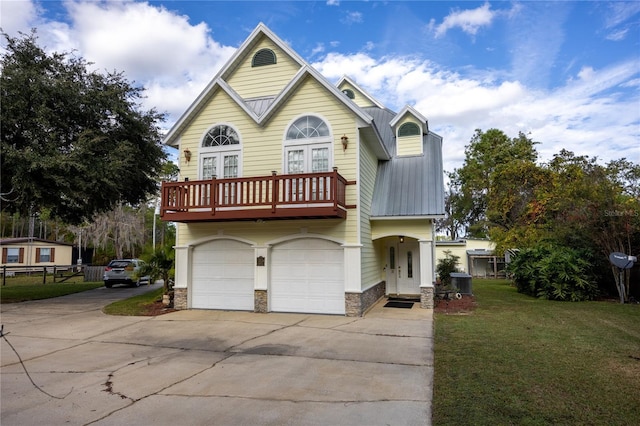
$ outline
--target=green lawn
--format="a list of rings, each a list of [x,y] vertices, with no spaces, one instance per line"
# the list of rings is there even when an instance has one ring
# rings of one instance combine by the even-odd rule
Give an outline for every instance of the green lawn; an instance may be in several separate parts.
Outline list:
[[[640,305],[623,305],[611,302],[560,302],[540,300],[517,293],[507,280],[474,280],[473,289],[478,305],[473,314],[461,315],[435,314],[435,365],[433,425],[640,425]]]
[[[32,275],[22,275],[14,277],[7,277],[4,286],[0,285],[0,303],[13,303],[31,300],[46,299],[89,290],[103,286],[103,282],[84,282],[82,277],[75,277],[63,283],[53,283],[52,277],[47,277],[47,284],[42,284],[43,279],[41,274],[36,274]]]
[[[103,308],[103,312],[107,314],[114,315],[136,316],[145,315],[149,306],[155,302],[162,299],[164,289],[162,287],[152,291],[126,299],[114,302]]]

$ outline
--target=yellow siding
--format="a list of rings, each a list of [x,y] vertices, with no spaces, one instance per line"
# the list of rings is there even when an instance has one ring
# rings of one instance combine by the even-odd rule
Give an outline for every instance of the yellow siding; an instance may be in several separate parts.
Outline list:
[[[452,254],[460,257],[458,267],[463,271],[469,273],[470,271],[467,255],[467,250],[476,250],[483,249],[489,252],[495,249],[495,244],[489,240],[471,239],[467,239],[464,243],[460,243],[448,241],[441,241],[436,244],[436,260],[445,259],[445,251],[449,250]]]
[[[480,249],[487,250],[493,250],[495,249],[495,245],[492,241],[484,239],[467,239],[466,242],[466,246],[468,250],[476,250]]]
[[[259,126],[241,110],[224,91],[219,90],[181,136],[181,149],[190,149],[193,155],[191,162],[187,165],[181,152],[181,178],[198,179],[198,148],[205,133],[215,123],[226,123],[235,127],[240,135],[242,147],[242,175],[246,177],[268,175],[273,170],[282,175],[283,159],[283,143],[286,130],[293,120],[304,114],[316,114],[323,118],[330,127],[333,138],[333,165],[338,168],[339,173],[349,181],[357,181],[356,148],[358,137],[356,129],[356,118],[343,104],[327,93],[325,88],[312,78],[308,77],[282,108],[275,113],[264,127]],[[302,225],[303,221],[266,222],[263,228],[269,230],[264,237],[264,241],[281,236],[299,232],[300,227],[308,227],[310,232],[323,233],[347,243],[359,243],[357,231],[358,222],[357,209],[348,209],[347,219],[331,226],[316,224],[330,221],[309,221],[315,228],[320,226],[321,231],[312,231],[311,226]],[[180,244],[184,244],[193,238],[197,238],[223,228],[229,232],[241,232],[234,236],[252,238],[258,231],[252,228],[246,234],[247,224],[234,225],[227,223],[216,225],[212,224],[180,226]],[[356,185],[348,185],[347,190],[347,204],[358,205]],[[341,135],[348,135],[351,144],[346,151],[342,148]]]
[[[205,239],[219,235],[220,230],[226,236],[245,239],[259,245],[268,243],[276,239],[301,233],[327,235],[337,239],[341,241],[346,234],[347,221],[336,219],[318,219],[314,220],[289,220],[267,221],[259,223],[253,221],[237,222],[227,222],[209,223],[179,224],[180,229],[178,245],[184,245],[196,240]]]
[[[248,51],[244,61],[236,68],[231,76],[225,81],[244,99],[257,97],[278,95],[301,67],[295,62],[273,42],[264,36],[252,50]],[[276,56],[276,64],[256,67],[251,66],[252,60],[255,53],[264,48],[272,49]]]
[[[357,105],[361,107],[369,107],[376,106],[360,89],[349,83],[345,81],[339,86],[339,90],[342,91],[346,89],[349,89],[353,91],[355,96],[352,100]]]
[[[436,266],[438,261],[446,257],[445,251],[451,252],[451,255],[459,256],[458,263],[458,269],[464,272],[469,272],[467,254],[466,252],[467,248],[463,245],[457,245],[443,246],[438,244],[436,247]]]
[[[423,140],[422,135],[413,136],[397,137],[397,147],[397,156],[419,155],[423,153]],[[400,126],[405,123],[410,122],[417,124],[421,129],[422,127],[420,122],[414,119],[411,115],[408,115],[396,125],[396,133]]]
[[[63,266],[71,265],[72,261],[72,255],[73,247],[68,245],[59,245],[54,242],[36,241],[32,243],[21,243],[7,244],[0,246],[0,253],[2,248],[24,248],[24,257],[22,263],[11,263],[5,265],[9,266],[30,266],[37,267],[58,265]],[[40,262],[36,263],[36,250],[39,248],[51,248],[55,249],[53,262]]]
[[[374,240],[388,236],[396,236],[403,235],[418,239],[431,240],[432,238],[432,228],[430,219],[409,219],[405,220],[399,219],[397,220],[377,220],[372,222],[372,237]]]
[[[360,188],[360,222],[361,242],[362,246],[361,253],[361,270],[362,284],[365,288],[369,285],[375,284],[381,280],[379,270],[381,270],[380,262],[371,237],[371,223],[370,221],[372,200],[377,169],[377,159],[366,143],[361,143],[360,166],[360,179],[361,183]]]

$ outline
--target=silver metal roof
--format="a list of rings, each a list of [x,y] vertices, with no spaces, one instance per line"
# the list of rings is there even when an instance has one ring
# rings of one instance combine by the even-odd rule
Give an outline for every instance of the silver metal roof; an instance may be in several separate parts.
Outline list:
[[[386,148],[389,153],[394,153],[396,149],[395,142],[395,136],[393,130],[389,124],[396,114],[394,112],[387,109],[383,109],[376,107],[364,107],[363,110],[373,118],[373,122],[377,129]]]
[[[398,157],[394,155],[390,160],[379,161],[372,204],[372,217],[433,216],[441,216],[445,214],[444,203],[444,174],[442,156],[442,137],[430,131],[423,138],[423,155]],[[389,111],[376,108],[364,108],[374,118],[374,122],[378,128],[385,144],[390,152],[395,153],[395,139],[392,128],[387,124],[396,115]]]
[[[276,96],[271,96],[267,97],[261,97],[257,98],[245,99],[245,102],[249,108],[255,112],[257,116],[260,116],[267,110],[274,100]]]

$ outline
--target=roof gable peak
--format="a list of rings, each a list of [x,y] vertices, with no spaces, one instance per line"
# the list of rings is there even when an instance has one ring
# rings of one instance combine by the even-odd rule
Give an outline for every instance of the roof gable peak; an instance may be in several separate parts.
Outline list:
[[[341,90],[346,85],[350,86],[357,90],[361,95],[374,105],[382,109],[386,107],[371,95],[364,89],[348,76],[344,75],[338,82],[335,86]]]

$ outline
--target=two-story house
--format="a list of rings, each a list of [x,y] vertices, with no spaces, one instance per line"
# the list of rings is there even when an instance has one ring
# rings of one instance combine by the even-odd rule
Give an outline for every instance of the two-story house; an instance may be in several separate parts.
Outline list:
[[[260,23],[166,135],[164,143],[179,150],[180,181],[162,183],[161,218],[177,223],[174,307],[181,309],[209,309],[317,313],[359,316],[385,294],[420,296],[423,308],[433,308],[435,241],[433,220],[444,215],[442,138],[429,130],[427,119],[409,105],[397,113],[386,108],[346,76],[334,86],[264,25]]]

